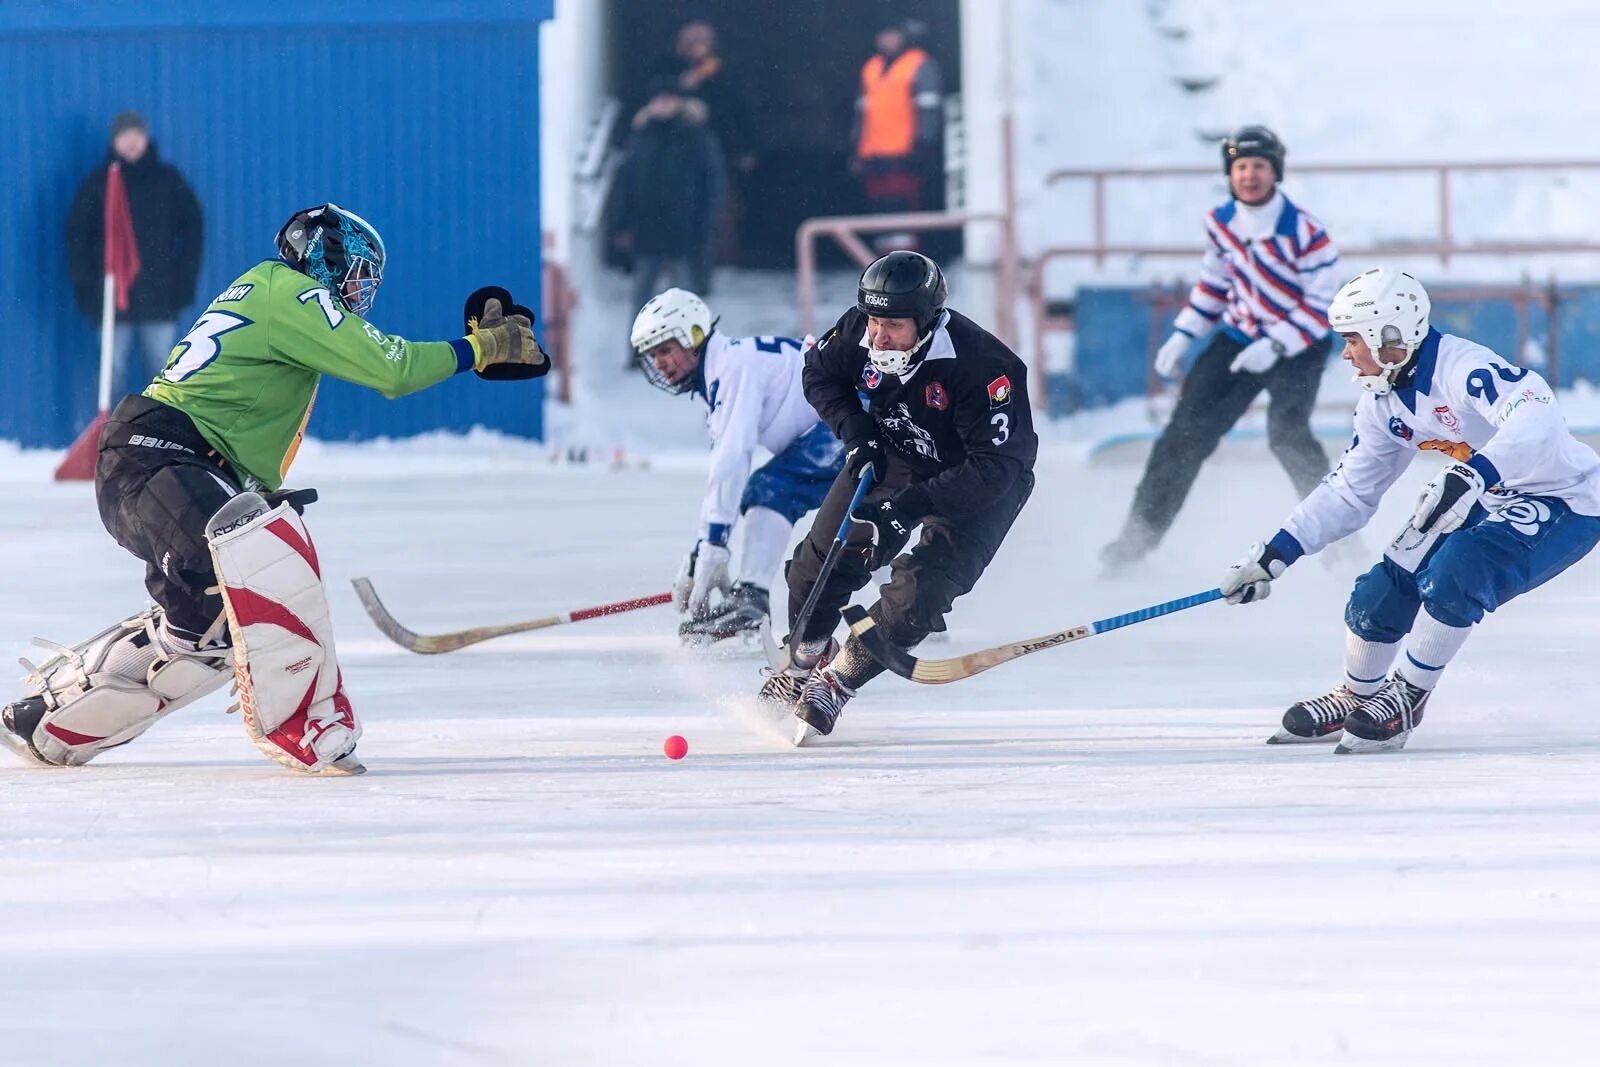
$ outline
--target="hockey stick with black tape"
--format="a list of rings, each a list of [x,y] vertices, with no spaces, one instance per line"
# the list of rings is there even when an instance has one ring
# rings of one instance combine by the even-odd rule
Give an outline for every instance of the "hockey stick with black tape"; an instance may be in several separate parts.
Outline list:
[[[1223,595],[1218,587],[1204,592],[1169,601],[1140,610],[1095,621],[1027,640],[996,646],[949,659],[919,659],[887,640],[864,609],[854,605],[844,608],[843,616],[851,631],[871,655],[893,673],[918,683],[945,684],[967,678],[1017,658],[1221,599]]]
[[[414,653],[425,654],[445,653],[498,637],[628,612],[669,603],[671,599],[670,592],[654,594],[526,621],[431,635],[418,634],[400,624],[389,612],[378,597],[369,579],[362,577],[351,581],[363,606],[378,629],[398,645]]]

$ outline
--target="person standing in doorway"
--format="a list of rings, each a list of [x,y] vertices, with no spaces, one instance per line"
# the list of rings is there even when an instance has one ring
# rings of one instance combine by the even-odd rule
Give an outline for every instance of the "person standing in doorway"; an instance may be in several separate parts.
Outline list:
[[[870,210],[876,213],[902,213],[923,209],[923,174],[937,154],[941,130],[942,78],[938,63],[914,41],[920,22],[887,26],[877,34],[875,54],[862,66],[852,141],[855,150],[850,167],[861,183]],[[917,248],[915,235],[905,232],[880,234],[877,243],[879,252]]]
[[[635,115],[631,137],[617,170],[607,207],[606,231],[617,250],[633,257],[634,306],[641,307],[659,291],[662,277],[670,278],[672,285],[703,295],[711,290],[710,242],[720,215],[725,176],[723,157],[719,144],[706,125],[708,110],[703,102],[680,92],[674,79],[659,79],[653,86],[649,102]],[[638,356],[630,340],[627,361],[629,367],[638,367]]]
[[[1244,126],[1225,139],[1220,153],[1233,198],[1208,213],[1201,271],[1171,335],[1156,353],[1154,367],[1163,378],[1174,378],[1196,339],[1215,330],[1184,380],[1171,419],[1154,444],[1122,533],[1101,551],[1102,565],[1112,574],[1139,561],[1159,544],[1177,515],[1205,460],[1264,389],[1270,398],[1267,422],[1268,445],[1289,476],[1299,500],[1309,494],[1329,471],[1328,456],[1310,429],[1310,419],[1332,342],[1326,309],[1339,287],[1338,252],[1322,225],[1280,192],[1286,150],[1277,136],[1263,126]]]
[[[176,338],[178,314],[193,302],[203,249],[203,223],[200,203],[179,170],[161,158],[142,114],[126,110],[114,118],[106,158],[84,177],[76,192],[65,224],[69,273],[79,307],[92,322],[99,324],[102,306],[106,174],[112,163],[119,164],[131,215],[140,268],[129,291],[126,310],[119,313],[114,335],[114,381],[120,383],[129,354],[137,339],[143,366],[142,382],[154,378],[165,366]]]

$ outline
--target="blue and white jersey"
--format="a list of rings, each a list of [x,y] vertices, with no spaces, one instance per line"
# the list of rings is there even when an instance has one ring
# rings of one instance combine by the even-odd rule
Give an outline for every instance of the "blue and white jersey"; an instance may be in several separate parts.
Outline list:
[[[1328,334],[1327,306],[1341,285],[1338,251],[1319,222],[1278,192],[1268,202],[1253,207],[1233,199],[1207,213],[1206,242],[1200,277],[1192,289],[1188,305],[1177,315],[1176,327],[1198,337],[1221,321],[1234,335],[1249,341],[1265,335],[1279,342],[1290,355],[1298,353]]]
[[[801,341],[785,337],[729,338],[715,331],[708,340],[701,365],[702,378],[699,394],[709,407],[707,423],[712,445],[709,482],[701,513],[701,538],[724,543],[739,513],[741,496],[757,445],[776,455],[819,423],[819,417],[805,397],[800,379],[804,361]]]
[[[1355,437],[1336,467],[1290,516],[1272,543],[1289,560],[1318,550],[1364,526],[1374,514],[1383,495],[1420,451],[1438,451],[1477,470],[1490,490],[1480,502],[1491,511],[1516,495],[1559,497],[1577,514],[1600,517],[1600,455],[1570,435],[1547,381],[1531,370],[1514,366],[1483,345],[1431,329],[1413,361],[1390,394],[1363,394],[1355,411]]]

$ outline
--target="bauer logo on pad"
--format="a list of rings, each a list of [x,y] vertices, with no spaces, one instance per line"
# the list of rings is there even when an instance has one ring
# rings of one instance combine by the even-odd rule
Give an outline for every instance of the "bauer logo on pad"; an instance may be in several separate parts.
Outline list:
[[[1010,402],[1012,391],[1012,385],[1008,376],[1003,375],[990,382],[987,389],[992,407],[1002,406]]]

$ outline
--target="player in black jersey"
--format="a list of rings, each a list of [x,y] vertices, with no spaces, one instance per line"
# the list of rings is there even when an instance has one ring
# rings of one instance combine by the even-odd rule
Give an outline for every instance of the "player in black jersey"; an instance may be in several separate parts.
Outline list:
[[[894,251],[873,262],[861,276],[857,302],[808,352],[802,379],[807,399],[846,446],[846,465],[787,567],[791,628],[810,593],[863,470],[871,465],[874,485],[855,512],[845,551],[824,583],[789,670],[768,680],[762,698],[792,707],[801,721],[795,743],[830,732],[842,708],[861,685],[884,670],[853,637],[835,655],[831,639],[841,610],[877,567],[892,560],[891,577],[869,614],[892,643],[907,649],[939,630],[954,600],[973,588],[1033,490],[1037,445],[1027,393],[1026,366],[1004,343],[958,312],[945,308],[947,285],[938,264],[914,251]]]

